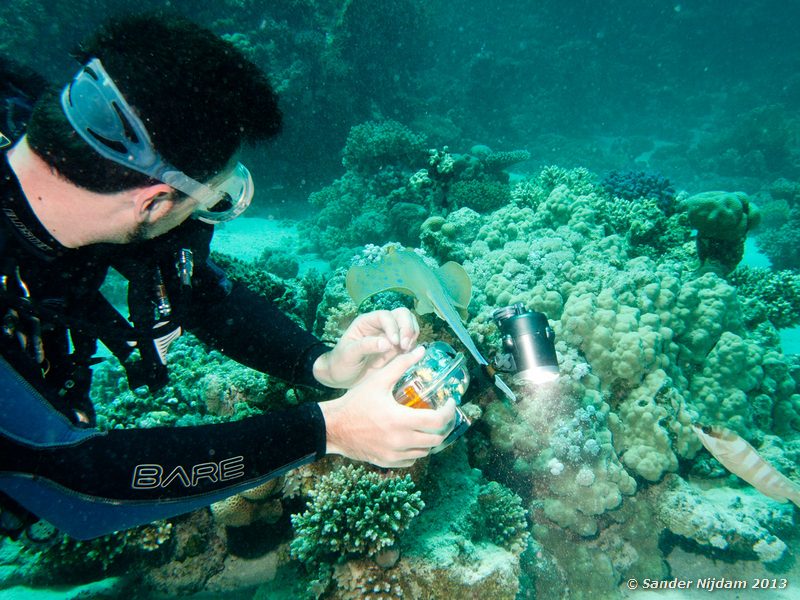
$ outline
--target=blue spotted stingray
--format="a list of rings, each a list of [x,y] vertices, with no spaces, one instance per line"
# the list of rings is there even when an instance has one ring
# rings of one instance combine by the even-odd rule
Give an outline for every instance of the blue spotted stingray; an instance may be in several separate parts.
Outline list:
[[[414,251],[390,248],[380,261],[363,266],[352,266],[346,274],[346,288],[354,302],[359,305],[370,296],[384,291],[395,291],[413,296],[415,300],[415,311],[421,315],[433,312],[445,321],[479,364],[488,371],[497,386],[512,399],[516,399],[513,392],[495,375],[488,362],[479,351],[462,322],[466,317],[471,294],[471,280],[462,266],[454,262],[446,263],[434,271]]]

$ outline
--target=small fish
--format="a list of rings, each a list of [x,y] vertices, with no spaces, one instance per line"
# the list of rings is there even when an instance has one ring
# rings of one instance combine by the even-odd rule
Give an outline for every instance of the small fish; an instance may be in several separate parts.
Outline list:
[[[750,444],[737,434],[725,428],[692,425],[693,429],[707,450],[728,470],[750,484],[760,492],[769,497],[782,502],[791,501],[800,508],[800,487],[781,473],[763,458]]]

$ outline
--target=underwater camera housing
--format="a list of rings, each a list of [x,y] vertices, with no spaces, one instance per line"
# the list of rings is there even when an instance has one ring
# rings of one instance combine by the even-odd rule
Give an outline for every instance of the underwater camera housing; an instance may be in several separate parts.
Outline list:
[[[528,311],[521,302],[513,305],[494,310],[493,319],[499,328],[505,353],[496,357],[495,362],[500,370],[514,373],[514,381],[518,384],[530,383],[540,384],[555,380],[560,375],[555,348],[555,334],[548,322],[546,315],[540,312]]]
[[[413,408],[425,408],[436,409],[442,406],[451,398],[456,402],[456,422],[454,428],[442,444],[434,448],[430,453],[437,453],[456,441],[469,427],[471,422],[459,407],[462,397],[470,383],[470,376],[466,364],[466,359],[464,355],[455,351],[448,343],[438,341],[426,346],[425,354],[416,364],[406,371],[395,386],[393,394],[397,402]]]

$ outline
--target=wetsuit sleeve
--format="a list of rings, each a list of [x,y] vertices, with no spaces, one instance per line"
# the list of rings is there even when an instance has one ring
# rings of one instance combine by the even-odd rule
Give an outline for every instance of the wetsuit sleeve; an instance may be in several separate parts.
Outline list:
[[[250,488],[323,456],[325,451],[325,427],[318,405],[311,403],[286,411],[277,411],[236,422],[194,427],[115,430],[106,433],[82,431],[71,442],[54,445],[33,444],[28,441],[0,436],[0,489],[29,510],[74,537],[85,539],[191,511]]]
[[[240,283],[228,284],[228,294],[195,298],[185,323],[188,329],[200,339],[229,357],[244,365],[292,383],[321,388],[320,384],[314,379],[312,369],[314,362],[319,356],[329,350],[328,346],[296,324],[272,303]]]

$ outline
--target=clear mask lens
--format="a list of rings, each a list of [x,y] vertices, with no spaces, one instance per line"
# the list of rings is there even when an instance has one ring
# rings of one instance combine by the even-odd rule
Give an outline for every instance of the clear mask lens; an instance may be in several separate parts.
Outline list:
[[[219,176],[211,180],[206,186],[215,194],[207,199],[201,199],[201,206],[193,213],[194,217],[208,223],[218,223],[232,220],[246,210],[250,204],[254,193],[254,187],[251,174],[244,165],[239,163],[223,176]]]

